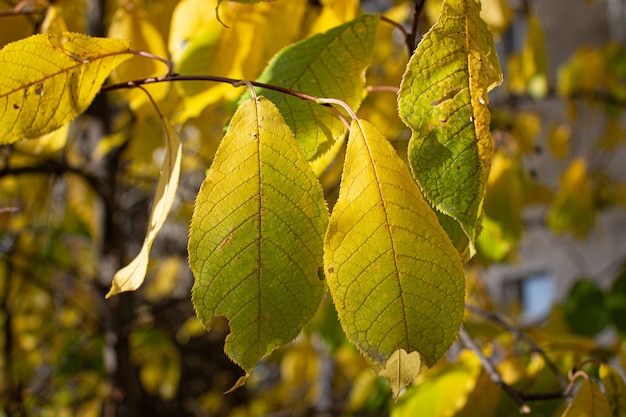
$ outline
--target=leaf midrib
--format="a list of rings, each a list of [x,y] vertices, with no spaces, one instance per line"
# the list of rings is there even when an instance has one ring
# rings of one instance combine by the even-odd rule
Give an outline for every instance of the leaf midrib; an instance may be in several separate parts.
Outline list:
[[[405,340],[409,342],[409,337],[406,312],[402,284],[400,278],[400,269],[396,255],[397,253],[396,247],[391,230],[391,224],[390,224],[380,179],[376,168],[376,164],[370,146],[366,139],[365,133],[362,126],[357,119],[356,123],[362,136],[365,146],[367,150],[376,184],[376,188],[381,202],[383,202],[382,208],[385,218],[385,223],[387,226],[387,230],[392,251],[398,286],[400,290],[400,299],[402,312],[402,316],[405,332]]]

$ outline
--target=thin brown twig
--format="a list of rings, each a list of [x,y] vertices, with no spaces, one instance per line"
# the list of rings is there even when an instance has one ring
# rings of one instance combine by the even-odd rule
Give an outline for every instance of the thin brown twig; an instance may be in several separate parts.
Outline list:
[[[408,47],[409,45],[409,54],[413,51],[410,49],[410,45],[408,42],[411,36],[411,35],[406,29],[403,25],[383,15],[380,16],[381,21],[382,21],[391,25],[400,31],[403,35],[407,44]]]
[[[411,31],[408,35],[406,39],[407,45],[409,49],[409,55],[412,55],[417,46],[419,29],[419,24],[423,9],[424,8],[425,0],[420,0],[416,2]]]
[[[545,351],[533,340],[518,329],[505,321],[497,315],[491,312],[469,304],[465,304],[465,308],[472,312],[481,316],[490,321],[495,323],[511,333],[516,337],[529,345],[532,351],[540,355],[546,364],[558,379],[562,387],[564,388],[568,386],[568,382],[562,374],[555,363],[550,359]]]
[[[207,75],[189,75],[169,74],[162,77],[153,77],[112,84],[101,87],[100,92],[112,91],[113,90],[134,88],[137,86],[165,82],[200,81],[217,82],[230,84],[236,87],[244,85],[246,80],[226,77]],[[301,99],[313,102],[317,102],[318,98],[314,96],[282,87],[253,81],[247,81],[253,86],[279,92],[300,98]]]
[[[460,340],[463,345],[470,350],[477,356],[481,363],[482,367],[494,383],[505,391],[518,405],[520,414],[529,414],[531,410],[520,393],[505,382],[503,380],[500,374],[491,362],[482,352],[475,342],[462,326],[459,333]]]
[[[391,92],[398,93],[399,91],[399,87],[393,86],[368,86],[367,85],[366,90],[368,94],[374,92]]]
[[[172,75],[174,72],[174,66],[173,62],[165,58],[160,57],[146,51],[136,50],[129,50],[124,52],[147,58],[159,61],[167,66],[168,70],[165,76]],[[159,76],[155,78],[160,78]]]

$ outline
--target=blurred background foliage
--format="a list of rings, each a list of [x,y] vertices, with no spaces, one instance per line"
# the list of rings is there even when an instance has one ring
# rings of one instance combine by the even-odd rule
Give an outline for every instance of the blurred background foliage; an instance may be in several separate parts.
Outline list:
[[[243,373],[222,354],[228,324],[219,321],[209,333],[195,317],[190,301],[191,276],[186,259],[187,228],[195,195],[243,90],[223,84],[194,82],[146,86],[164,114],[173,115],[184,141],[183,171],[178,195],[170,217],[154,245],[146,284],[139,291],[104,300],[114,272],[136,254],[143,239],[154,185],[163,155],[160,124],[144,94],[134,90],[99,95],[87,113],[66,127],[44,137],[0,148],[0,416],[284,416],[341,415],[368,416],[505,416],[518,414],[518,405],[489,379],[475,355],[456,345],[445,359],[424,373],[394,405],[388,385],[373,372],[359,353],[344,338],[328,298],[300,337],[259,364],[245,387],[224,395]],[[490,312],[496,308],[482,273],[490,265],[516,263],[519,243],[529,227],[523,216],[528,207],[541,207],[540,223],[554,233],[584,239],[594,232],[601,211],[626,207],[626,178],[615,169],[625,145],[626,49],[620,40],[580,46],[562,62],[551,61],[537,1],[483,0],[483,17],[494,31],[507,83],[493,92],[492,129],[496,147],[484,205],[485,212],[477,257],[467,265],[468,302]],[[0,46],[32,34],[69,31],[130,39],[134,48],[173,59],[177,73],[255,79],[273,55],[288,44],[350,20],[360,11],[383,12],[387,18],[411,28],[417,2],[396,0],[283,0],[251,6],[224,2],[218,7],[224,26],[215,19],[216,0],[28,0],[0,2]],[[543,320],[528,324],[512,313],[505,323],[519,325],[548,354],[562,375],[590,357],[624,368],[626,357],[626,268],[614,264],[605,283],[583,273]],[[562,381],[535,348],[499,322],[468,310],[466,327],[511,387],[528,392],[551,392],[563,389]],[[409,56],[403,34],[391,25],[381,23],[367,83],[372,86],[398,86]],[[409,133],[397,115],[395,93],[373,89],[358,113],[377,126],[405,157]],[[119,67],[111,77],[112,82],[160,75],[166,71],[162,64],[136,56]],[[342,164],[334,163],[320,176],[330,207],[336,199]],[[533,402],[533,416],[554,416],[564,412],[566,399]],[[442,1],[426,0],[417,28],[423,34],[436,18]],[[593,2],[562,3],[584,15]],[[556,108],[563,116],[557,122],[545,115]],[[585,368],[591,376],[598,376],[597,365]],[[521,42],[510,42],[514,30]]]

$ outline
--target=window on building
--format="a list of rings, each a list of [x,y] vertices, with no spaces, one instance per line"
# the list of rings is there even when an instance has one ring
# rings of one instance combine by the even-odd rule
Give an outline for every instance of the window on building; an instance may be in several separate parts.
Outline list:
[[[513,315],[520,317],[523,322],[532,323],[540,321],[547,318],[551,310],[555,296],[555,281],[553,275],[545,270],[534,273],[505,280],[503,284],[503,296],[504,306],[507,313]]]

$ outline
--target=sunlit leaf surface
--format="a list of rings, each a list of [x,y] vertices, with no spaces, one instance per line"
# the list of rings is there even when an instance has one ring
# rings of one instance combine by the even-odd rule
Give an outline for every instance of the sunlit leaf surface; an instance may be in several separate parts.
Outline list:
[[[333,210],[325,242],[325,272],[341,324],[349,339],[372,360],[383,366],[396,351],[403,348],[407,353],[420,352],[428,366],[432,366],[447,350],[457,336],[463,315],[464,293],[464,274],[459,256],[429,205],[423,198],[408,169],[385,138],[368,121],[353,122],[348,143],[339,198]]]
[[[376,29],[379,19],[378,15],[362,15],[353,20],[322,34],[316,35],[289,46],[280,51],[271,61],[260,76],[258,81],[320,97],[334,98],[346,102],[353,110],[357,110],[363,98],[365,78],[365,71],[369,65],[373,51]],[[260,89],[261,93],[275,103],[293,131],[302,151],[309,160],[315,159],[329,149],[337,138],[345,133],[345,127],[337,115],[327,108],[280,92]],[[334,69],[341,68],[341,72]]]
[[[259,96],[258,100],[251,99],[241,105],[234,116],[198,195],[190,228],[189,251],[190,263],[195,279],[192,295],[197,314],[207,326],[215,316],[224,316],[229,320],[230,332],[225,345],[225,352],[249,374],[260,359],[296,337],[302,328],[315,314],[325,289],[317,271],[322,265],[323,235],[326,228],[328,216],[321,187],[276,107],[267,99]]]
[[[493,145],[490,130],[490,115],[487,105],[489,101],[487,92],[503,80],[491,33],[486,25],[479,16],[480,8],[475,0],[446,0],[443,5],[439,19],[423,38],[408,65],[402,81],[399,97],[399,110],[401,118],[413,131],[409,146],[409,157],[414,175],[427,198],[435,208],[458,220],[469,239],[472,252],[479,229],[483,198],[488,176]]]
[[[8,144],[22,139],[35,138],[51,132],[67,123],[87,109],[106,78],[115,67],[131,56],[122,52],[128,50],[128,43],[123,40],[96,38],[74,33],[65,33],[61,36],[53,35],[37,35],[9,44],[0,51],[0,70],[3,75],[0,79],[0,144]]]

